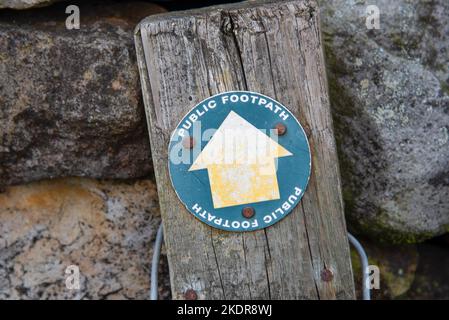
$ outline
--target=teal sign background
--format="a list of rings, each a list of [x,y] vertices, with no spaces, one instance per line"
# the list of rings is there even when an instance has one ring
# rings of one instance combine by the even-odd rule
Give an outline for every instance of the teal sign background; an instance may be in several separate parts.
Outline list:
[[[306,134],[298,121],[287,108],[275,100],[259,93],[244,91],[233,91],[219,94],[206,99],[197,104],[181,121],[172,136],[169,146],[169,172],[173,186],[179,198],[190,212],[201,221],[213,227],[229,231],[251,231],[265,228],[272,225],[288,215],[301,199],[306,189],[310,175],[311,165],[310,150]],[[233,111],[259,129],[265,129],[266,134],[279,123],[284,124],[287,129],[286,133],[278,138],[277,143],[292,153],[292,156],[281,157],[277,159],[277,177],[280,195],[280,199],[226,207],[215,209],[213,203],[208,173],[207,169],[192,171],[188,171],[194,160],[194,149],[189,151],[189,163],[174,163],[170,158],[172,153],[177,155],[182,138],[179,134],[179,130],[183,130],[186,135],[194,136],[193,125],[187,130],[182,127],[191,114],[196,114],[198,110],[203,112],[200,118],[202,132],[208,129],[218,129],[229,113]],[[231,103],[229,99],[232,95],[237,95],[240,99],[243,94],[252,97],[247,103],[241,102]],[[253,207],[256,215],[248,219],[241,214],[244,207]],[[195,140],[196,148],[203,150],[209,141]],[[212,100],[216,102],[216,106],[204,113],[204,106]],[[277,113],[264,106],[270,102],[278,107]],[[279,116],[282,112],[289,115],[286,120]],[[260,98],[268,102],[264,105],[259,105]],[[225,95],[229,101],[223,104],[222,100]]]

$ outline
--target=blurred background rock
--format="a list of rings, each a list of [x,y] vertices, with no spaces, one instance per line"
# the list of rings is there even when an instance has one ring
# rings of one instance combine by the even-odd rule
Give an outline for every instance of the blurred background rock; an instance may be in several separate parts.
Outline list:
[[[0,298],[148,299],[150,265],[153,241],[160,220],[133,40],[133,29],[142,18],[151,14],[221,3],[226,1],[80,1],[0,0],[0,235]],[[346,215],[349,229],[359,237],[369,253],[370,262],[379,266],[381,274],[381,289],[372,292],[375,299],[449,299],[449,239],[449,26],[447,22],[449,3],[444,0],[353,1],[349,0],[324,1],[320,2],[324,49],[328,70],[329,86],[339,151]],[[77,291],[66,290],[64,269],[71,264],[80,265],[81,289]],[[80,7],[81,26],[79,30],[67,30],[65,9],[71,3]],[[380,30],[368,30],[365,23],[367,5],[377,5],[380,11]],[[167,262],[164,255],[160,269],[160,298],[170,298]],[[353,251],[353,263],[357,288],[360,289],[360,265]]]

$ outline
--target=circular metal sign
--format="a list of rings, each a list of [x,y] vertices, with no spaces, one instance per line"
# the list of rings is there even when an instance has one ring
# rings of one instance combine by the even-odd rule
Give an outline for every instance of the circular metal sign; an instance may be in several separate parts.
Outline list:
[[[298,121],[288,109],[276,100],[258,93],[243,91],[233,91],[219,94],[204,100],[196,105],[181,121],[172,135],[169,146],[169,172],[173,186],[180,200],[193,215],[203,222],[213,227],[229,231],[249,231],[262,229],[274,224],[291,212],[301,199],[307,186],[311,168],[311,159],[307,136]]]

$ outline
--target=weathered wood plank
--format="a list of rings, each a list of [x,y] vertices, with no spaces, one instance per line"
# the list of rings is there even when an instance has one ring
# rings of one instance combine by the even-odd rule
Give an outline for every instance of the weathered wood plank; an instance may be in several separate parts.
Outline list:
[[[199,298],[214,299],[314,299],[355,298],[341,195],[339,172],[331,119],[319,27],[317,5],[311,1],[294,1],[278,2],[254,1],[230,5],[153,16],[143,20],[136,30],[135,38],[154,163],[168,254],[173,298],[182,300],[185,291],[191,288],[196,290]],[[275,225],[262,231],[243,233],[231,233],[213,229],[195,219],[180,202],[171,186],[167,165],[168,157],[167,152],[170,134],[182,117],[198,102],[214,94],[231,90],[250,90],[272,96],[287,106],[308,131],[312,156],[312,172],[308,188],[300,205],[288,216]],[[323,281],[321,275],[325,268],[334,272],[332,281]]]

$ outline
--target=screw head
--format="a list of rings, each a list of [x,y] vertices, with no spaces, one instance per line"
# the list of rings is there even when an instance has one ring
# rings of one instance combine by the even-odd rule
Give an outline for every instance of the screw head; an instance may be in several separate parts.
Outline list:
[[[182,142],[184,148],[188,149],[192,149],[194,147],[195,143],[195,141],[193,137],[189,136],[188,136],[184,138]]]
[[[333,277],[333,272],[329,269],[326,268],[322,270],[321,275],[321,279],[326,282],[332,281]]]
[[[184,296],[186,300],[197,300],[197,295],[196,291],[192,289],[188,289],[185,293]]]
[[[275,133],[279,136],[281,136],[285,134],[287,130],[287,127],[282,123],[277,123],[275,126],[275,131],[276,129]]]
[[[246,218],[248,219],[253,217],[255,215],[255,211],[254,208],[250,207],[246,207],[242,209],[242,215]]]

